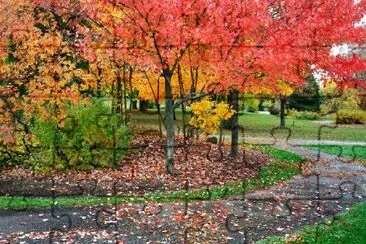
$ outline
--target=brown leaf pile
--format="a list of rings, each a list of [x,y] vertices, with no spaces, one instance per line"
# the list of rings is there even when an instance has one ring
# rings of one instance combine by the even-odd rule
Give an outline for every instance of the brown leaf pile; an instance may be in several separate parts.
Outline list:
[[[131,149],[126,157],[120,161],[118,169],[97,169],[90,171],[75,171],[51,175],[35,174],[32,170],[26,169],[17,169],[3,170],[1,173],[1,182],[8,181],[13,183],[12,188],[29,188],[33,181],[36,185],[32,188],[40,188],[43,182],[48,182],[52,179],[59,185],[65,184],[63,192],[70,191],[70,186],[74,186],[74,191],[82,189],[85,193],[95,193],[95,188],[102,189],[107,189],[110,193],[113,184],[117,184],[117,192],[130,193],[142,193],[159,190],[171,190],[186,189],[184,187],[195,188],[245,179],[252,177],[257,174],[260,168],[264,166],[270,162],[270,158],[265,154],[261,152],[249,149],[241,149],[239,157],[233,158],[229,156],[230,148],[229,144],[220,146],[200,141],[194,140],[185,141],[178,138],[176,142],[174,161],[175,176],[170,175],[167,171],[165,164],[165,149],[166,143],[165,138],[160,138],[156,136],[140,136],[135,138],[131,145]]]

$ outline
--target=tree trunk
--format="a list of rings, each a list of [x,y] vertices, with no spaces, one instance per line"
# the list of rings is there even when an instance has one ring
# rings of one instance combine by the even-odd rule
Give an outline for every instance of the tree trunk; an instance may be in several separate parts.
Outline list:
[[[116,98],[117,102],[116,109],[116,113],[121,114],[123,113],[123,98],[124,100],[122,89],[122,76],[121,78],[120,74],[118,70],[117,81],[117,85]]]
[[[175,137],[174,126],[174,119],[173,100],[172,91],[171,80],[173,73],[170,69],[165,69],[164,68],[163,73],[165,80],[165,100],[166,106],[165,110],[166,114],[166,122],[167,138],[166,159],[166,166],[167,170],[170,175],[175,175],[174,168],[174,141]]]
[[[157,94],[156,96],[154,92],[155,103],[157,108],[158,115],[159,129],[160,137],[164,136],[163,135],[162,128],[162,123],[164,123],[164,127],[166,128],[166,125],[162,115],[161,112],[159,100],[160,94],[160,78],[158,78],[157,85]],[[149,83],[152,90],[153,91],[150,81]]]
[[[126,64],[124,64],[123,67],[123,103],[122,107],[124,112],[125,120],[125,125],[127,125],[129,119],[128,115],[127,106],[127,85],[126,68]]]
[[[238,117],[239,109],[239,92],[236,90],[234,90],[229,93],[228,98],[228,102],[231,106],[236,112],[230,119],[231,131],[231,156],[235,157],[238,156],[239,152],[238,148],[239,142],[239,115]]]
[[[286,100],[286,96],[280,96],[280,127],[285,127],[286,125],[285,116]]]
[[[174,109],[173,111],[173,116],[174,122],[176,119],[176,114]],[[172,105],[173,107],[175,103],[173,99],[172,101]]]
[[[162,127],[162,119],[161,119],[162,117],[160,108],[160,104],[158,102],[156,103],[157,109],[157,113],[158,111],[157,117],[158,115],[159,129],[159,134],[161,138],[163,136]]]
[[[221,145],[223,141],[223,122],[220,122],[219,135],[219,145]]]
[[[258,106],[258,110],[260,111],[264,111],[264,100],[262,99],[261,98]]]
[[[130,111],[136,107],[136,105],[134,105],[134,103],[133,90],[132,82],[133,76],[133,70],[132,66],[129,66],[129,79],[128,77],[129,90],[130,106]]]
[[[116,112],[116,108],[115,93],[115,80],[112,81],[111,91],[112,105],[111,104],[112,108],[111,108],[114,114]]]
[[[146,100],[140,100],[140,107],[139,111],[143,112],[143,113],[147,112],[148,105],[148,101]]]
[[[183,103],[181,104],[182,114],[182,126],[183,136],[185,140],[188,138],[186,134],[186,111],[185,104]]]
[[[97,65],[98,76],[97,79],[97,88],[96,86],[97,92],[97,97],[100,98],[101,96],[101,82],[102,70],[99,66],[99,62]]]

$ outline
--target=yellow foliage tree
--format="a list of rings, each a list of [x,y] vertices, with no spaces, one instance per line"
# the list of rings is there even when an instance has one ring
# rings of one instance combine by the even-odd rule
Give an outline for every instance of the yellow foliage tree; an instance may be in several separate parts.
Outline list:
[[[223,102],[218,103],[205,99],[204,100],[197,102],[192,103],[191,107],[193,115],[194,115],[191,119],[189,123],[193,126],[202,130],[206,135],[213,134],[217,133],[220,127],[222,121],[230,119],[235,112],[232,108],[230,108],[228,104]]]
[[[338,88],[336,83],[333,81],[328,81],[320,91],[322,95],[326,98],[323,103],[320,107],[323,114],[325,114],[337,112],[342,109],[355,110],[360,109],[361,100],[358,94],[357,89],[347,88],[342,90]]]

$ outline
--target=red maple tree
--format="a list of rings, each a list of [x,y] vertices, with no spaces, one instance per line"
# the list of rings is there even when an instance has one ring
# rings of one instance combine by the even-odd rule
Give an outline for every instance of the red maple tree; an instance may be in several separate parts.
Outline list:
[[[364,44],[365,29],[356,25],[365,13],[365,0],[358,1],[348,0],[331,1],[323,0],[265,0],[261,1],[243,0],[93,0],[68,1],[60,3],[54,0],[37,0],[40,4],[55,8],[62,8],[77,3],[78,11],[83,12],[88,18],[102,26],[113,27],[112,35],[118,39],[118,48],[125,50],[134,57],[131,61],[135,64],[160,73],[165,78],[167,134],[167,152],[166,163],[168,171],[173,174],[174,121],[173,119],[174,107],[172,100],[171,78],[189,49],[203,50],[205,61],[212,66],[219,78],[217,82],[221,85],[220,91],[228,91],[234,108],[238,110],[238,91],[249,91],[254,87],[273,87],[275,92],[279,80],[284,81],[292,87],[301,86],[304,82],[304,77],[313,72],[314,68],[326,70],[340,85],[355,84],[354,73],[365,68],[365,62],[353,57],[347,59],[331,56],[330,51],[334,46],[346,43],[360,45]],[[237,155],[238,135],[238,116],[233,117],[232,155]]]

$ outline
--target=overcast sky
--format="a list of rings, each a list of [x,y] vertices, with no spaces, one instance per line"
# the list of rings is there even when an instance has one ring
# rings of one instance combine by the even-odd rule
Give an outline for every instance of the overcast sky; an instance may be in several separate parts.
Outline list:
[[[340,55],[345,55],[349,54],[352,49],[350,45],[344,44],[339,46],[334,46],[331,51],[331,55],[335,55],[333,56]],[[315,78],[318,82],[320,84],[322,83],[321,80],[324,75],[326,75],[327,74],[323,71],[319,70],[315,70],[314,72],[314,76]],[[365,14],[358,24],[356,25],[359,26],[364,26],[366,29],[366,16]]]

